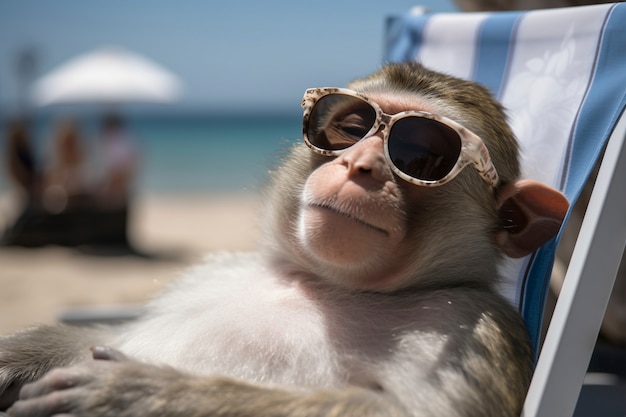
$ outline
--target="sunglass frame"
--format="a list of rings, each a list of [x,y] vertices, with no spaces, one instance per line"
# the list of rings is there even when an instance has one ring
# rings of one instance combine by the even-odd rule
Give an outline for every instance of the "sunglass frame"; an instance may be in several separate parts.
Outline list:
[[[374,101],[363,94],[347,88],[324,87],[306,89],[302,102],[303,112],[303,138],[305,142],[312,150],[321,155],[330,156],[339,156],[351,147],[338,150],[330,150],[319,148],[308,139],[308,125],[312,111],[316,103],[322,98],[329,95],[336,94],[351,96],[364,101],[374,109],[376,114],[376,119],[374,124],[361,140],[382,131],[385,157],[394,173],[407,182],[421,186],[433,187],[445,184],[452,180],[468,165],[473,165],[484,180],[493,188],[497,188],[499,184],[499,179],[496,169],[491,160],[488,149],[480,137],[458,123],[446,117],[427,112],[411,110],[390,115],[383,112],[380,106]],[[458,159],[448,174],[439,180],[424,180],[410,176],[396,167],[391,158],[388,145],[391,128],[396,121],[408,117],[419,117],[433,120],[447,126],[455,131],[461,141],[461,149]]]

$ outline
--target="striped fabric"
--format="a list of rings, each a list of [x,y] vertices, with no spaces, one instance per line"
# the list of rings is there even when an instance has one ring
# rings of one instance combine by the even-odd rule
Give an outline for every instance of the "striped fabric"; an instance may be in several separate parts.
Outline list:
[[[477,81],[487,86],[507,109],[511,124],[521,146],[523,176],[541,181],[563,191],[572,203],[577,199],[626,103],[626,4],[617,3],[590,6],[521,12],[473,13],[404,15],[389,17],[386,29],[385,62],[418,61],[430,68],[463,78]],[[522,259],[508,260],[501,270],[505,279],[502,285],[502,293],[519,308],[525,318],[535,345],[539,343],[541,323],[558,236],[534,254]]]

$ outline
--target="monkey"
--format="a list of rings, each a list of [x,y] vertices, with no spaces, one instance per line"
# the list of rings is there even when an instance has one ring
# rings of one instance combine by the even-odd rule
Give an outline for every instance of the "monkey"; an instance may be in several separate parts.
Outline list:
[[[559,192],[534,181],[519,178],[518,147],[502,106],[480,85],[430,70],[417,63],[387,64],[371,75],[355,79],[345,88],[308,89],[303,100],[303,141],[294,145],[272,173],[262,220],[263,240],[254,253],[216,253],[192,268],[149,304],[141,317],[121,325],[81,328],[61,325],[39,326],[0,338],[0,407],[13,416],[297,416],[519,416],[532,373],[533,353],[522,317],[497,291],[499,261],[505,256],[523,256],[543,244],[558,231],[569,203]]]

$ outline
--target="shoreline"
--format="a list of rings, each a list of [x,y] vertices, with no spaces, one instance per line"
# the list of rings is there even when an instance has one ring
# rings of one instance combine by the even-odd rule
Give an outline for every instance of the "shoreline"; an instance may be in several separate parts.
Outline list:
[[[79,249],[51,246],[36,248],[0,247],[0,336],[37,323],[52,323],[64,309],[90,306],[106,308],[110,307],[143,304],[191,265],[197,262],[205,253],[215,251],[245,251],[254,250],[259,237],[258,225],[261,197],[258,192],[209,194],[191,193],[157,193],[141,192],[136,195],[130,218],[130,236],[137,250],[150,256],[139,256],[105,253],[90,253]],[[15,213],[15,200],[4,192],[0,197],[0,227],[4,228]]]

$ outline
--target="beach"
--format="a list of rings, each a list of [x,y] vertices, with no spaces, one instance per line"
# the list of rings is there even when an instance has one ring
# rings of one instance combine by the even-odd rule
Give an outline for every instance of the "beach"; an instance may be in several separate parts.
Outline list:
[[[130,220],[130,237],[136,249],[147,256],[121,256],[60,247],[26,248],[0,247],[0,334],[4,334],[34,323],[50,323],[68,310],[81,307],[100,308],[131,306],[144,303],[206,253],[221,250],[250,250],[255,248],[258,236],[257,221],[261,190],[267,185],[267,173],[276,163],[286,148],[299,138],[301,126],[300,116],[291,114],[257,115],[217,115],[201,113],[162,113],[128,114],[129,129],[141,155]],[[4,172],[0,172],[0,231],[4,230],[19,212],[14,186]],[[38,114],[33,123],[38,161],[49,159],[50,137],[56,122],[56,113]],[[83,114],[79,119],[88,161],[93,161],[99,115]],[[4,120],[0,118],[0,130],[5,131]],[[87,179],[96,173],[88,171]]]
[[[254,250],[258,237],[258,214],[261,198],[256,192],[243,193],[146,193],[137,195],[132,211],[130,236],[134,245],[144,256],[110,253],[92,253],[78,249],[58,247],[26,248],[0,247],[0,336],[36,323],[53,323],[60,315],[74,308],[122,308],[139,305],[146,302],[193,263],[198,262],[208,252],[221,250],[238,251]],[[13,198],[8,192],[0,195],[1,223],[9,222],[16,210]]]

